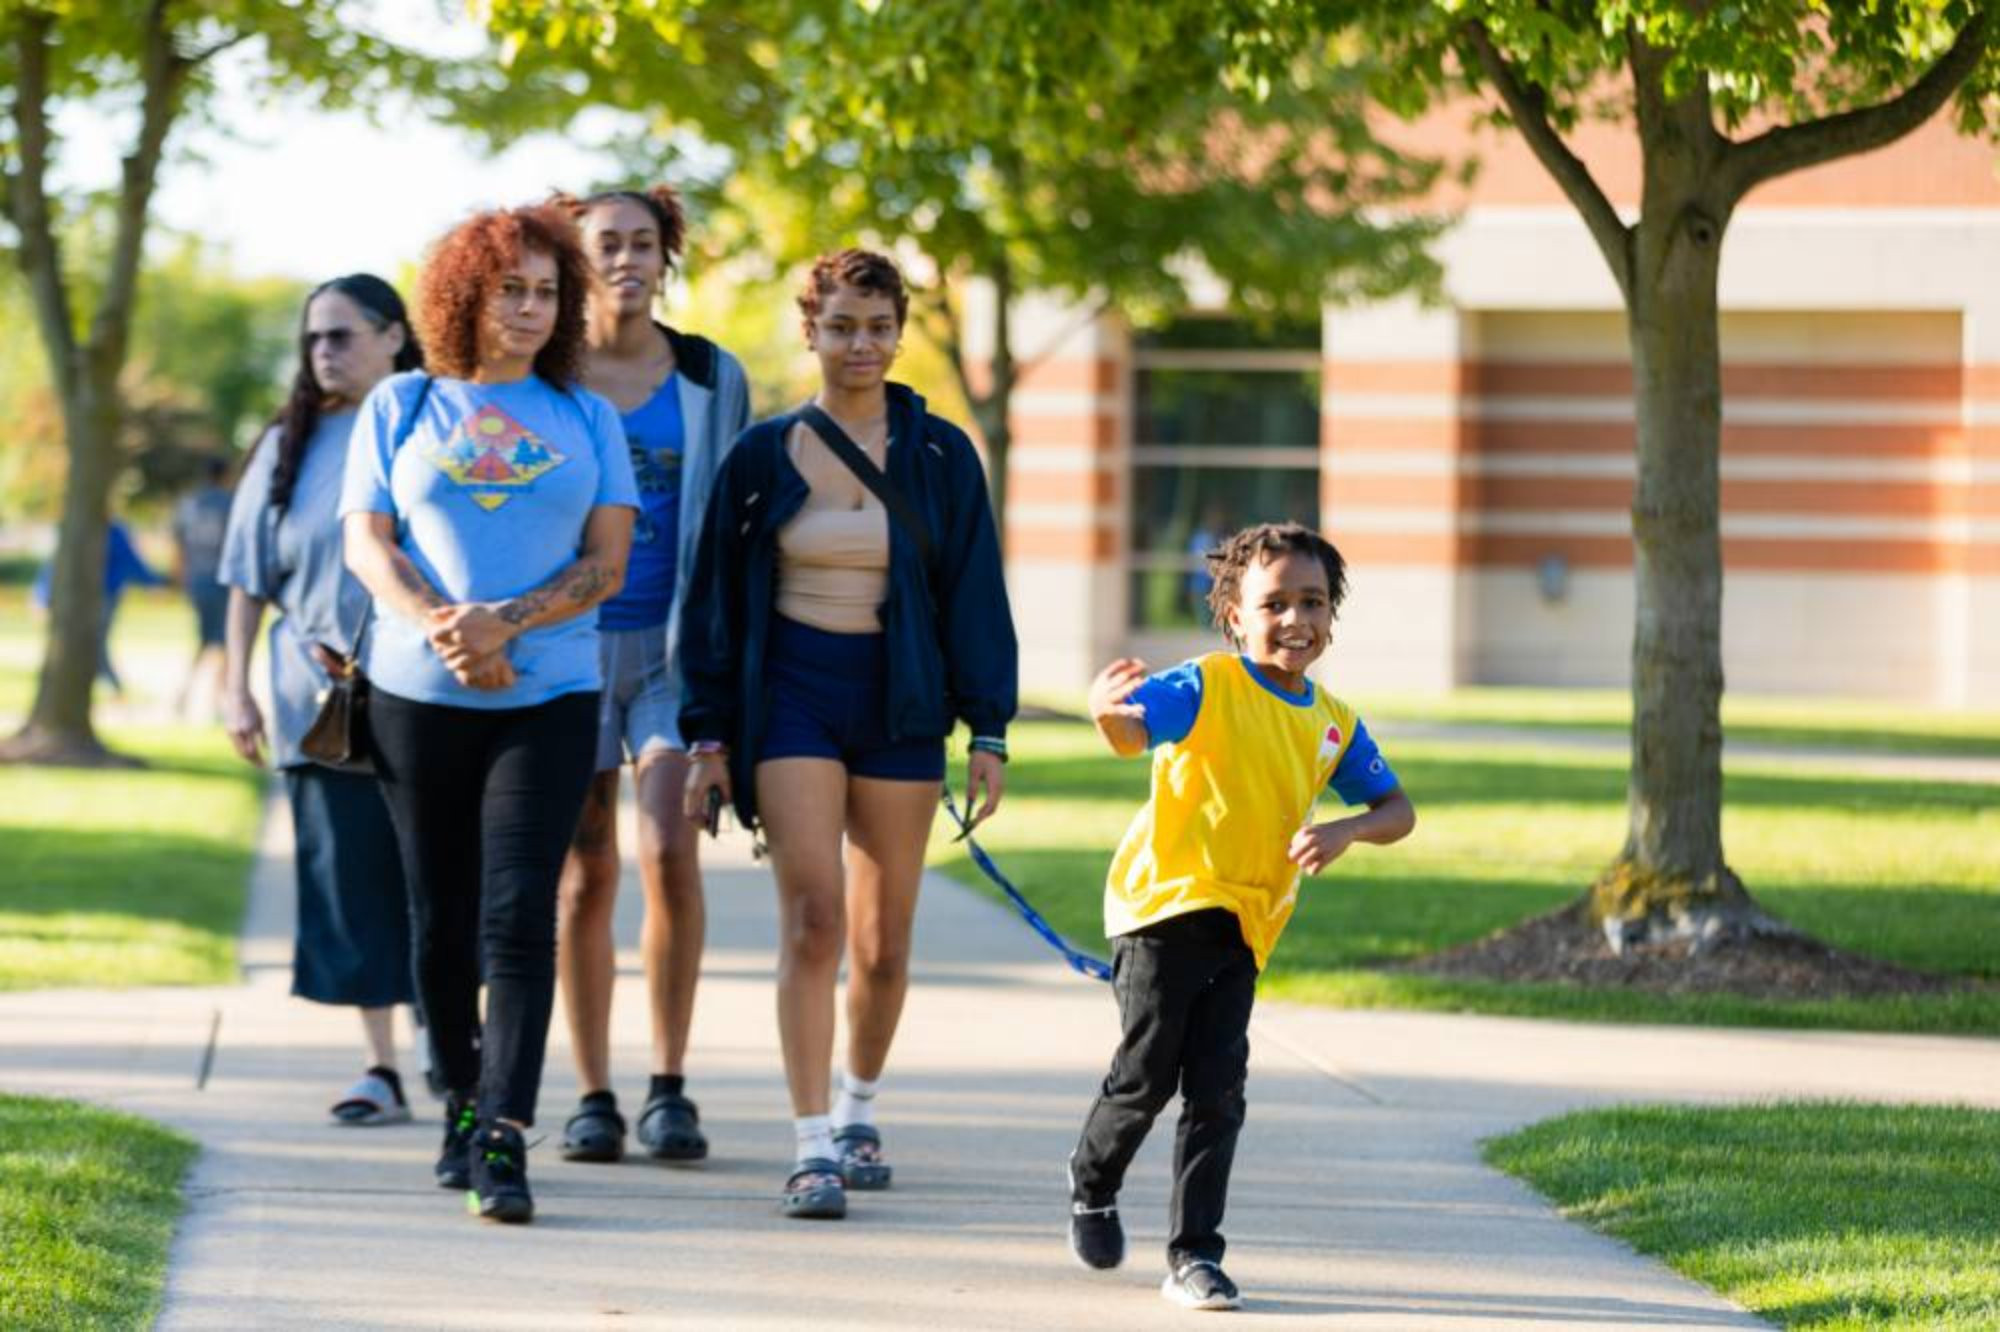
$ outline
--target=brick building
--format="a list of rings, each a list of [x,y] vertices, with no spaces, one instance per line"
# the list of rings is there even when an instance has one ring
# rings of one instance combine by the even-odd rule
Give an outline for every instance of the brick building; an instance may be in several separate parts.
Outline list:
[[[1579,219],[1516,137],[1480,134],[1482,168],[1442,249],[1448,304],[1329,309],[1320,326],[1259,332],[1197,308],[1168,328],[1135,335],[1115,315],[1092,320],[1053,303],[1028,301],[1016,310],[1017,349],[1051,348],[1016,396],[1007,541],[1029,687],[1077,688],[1110,655],[1134,650],[1161,664],[1212,641],[1191,615],[1201,585],[1189,552],[1208,532],[1274,516],[1318,521],[1354,563],[1354,592],[1337,631],[1337,672],[1346,689],[1430,690],[1464,684],[1619,685],[1628,681],[1632,602],[1629,502],[1635,467],[1629,359],[1617,291]],[[1725,401],[1722,457],[1726,675],[1732,691],[1835,694],[2000,709],[2000,185],[1991,146],[1957,137],[1943,117],[1894,147],[1775,182],[1746,199],[1726,235],[1721,287]],[[1620,209],[1637,208],[1637,151],[1629,133],[1609,127],[1583,132],[1577,146]],[[1474,133],[1442,114],[1415,131],[1429,146],[1461,152]]]

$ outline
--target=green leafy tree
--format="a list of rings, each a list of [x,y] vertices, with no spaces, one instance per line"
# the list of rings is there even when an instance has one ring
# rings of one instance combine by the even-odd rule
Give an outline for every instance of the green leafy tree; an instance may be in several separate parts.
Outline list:
[[[398,85],[432,93],[444,90],[446,69],[365,32],[332,0],[0,0],[0,215],[11,234],[0,237],[25,280],[62,427],[68,463],[52,588],[52,627],[31,711],[23,730],[0,747],[0,759],[92,763],[109,757],[93,733],[91,708],[108,496],[120,464],[118,441],[125,407],[121,388],[131,348],[142,258],[154,192],[174,129],[214,107],[216,62],[226,53],[267,93],[310,93],[326,106],[361,104]],[[131,144],[106,202],[112,222],[101,265],[86,272],[64,253],[70,220],[92,202],[57,190],[66,148],[51,120],[55,108],[90,103],[131,126]]]
[[[519,80],[509,113],[515,129],[544,125],[583,105],[609,105],[650,115],[669,152],[680,130],[727,154],[712,224],[790,265],[831,246],[864,240],[927,257],[913,311],[919,328],[945,352],[987,448],[996,503],[1004,506],[1011,394],[1042,347],[1019,348],[1009,321],[1017,297],[1029,292],[1065,293],[1092,308],[1163,310],[1185,303],[1192,259],[1220,280],[1239,309],[1272,315],[1319,314],[1325,301],[1420,287],[1436,278],[1423,246],[1436,228],[1411,213],[1385,220],[1376,210],[1428,186],[1437,168],[1379,146],[1363,124],[1364,63],[1329,60],[1300,83],[1252,90],[1212,78],[1232,57],[1193,10],[1169,25],[1105,5],[962,4],[952,0],[699,0],[667,9],[626,0],[492,0],[488,12]],[[961,288],[973,278],[990,284],[984,358],[972,352]],[[1012,60],[1004,32],[1045,21],[1032,48],[1052,58]],[[1170,68],[1126,58],[1128,51],[1156,46],[1184,52]],[[1212,77],[1191,81],[1183,72],[1203,60]]]
[[[1968,133],[1990,129],[2000,80],[1991,7],[1962,0],[1756,0],[1755,4],[1691,0],[1431,0],[1427,3],[1331,0],[1294,7],[1300,22],[1340,31],[1357,24],[1391,75],[1377,86],[1388,106],[1405,113],[1467,92],[1492,98],[1580,214],[1623,296],[1634,373],[1638,476],[1632,512],[1637,610],[1633,650],[1633,723],[1627,842],[1590,896],[1592,918],[1618,945],[1663,933],[1730,934],[1770,927],[1726,862],[1721,839],[1721,561],[1718,472],[1721,414],[1717,273],[1724,236],[1737,206],[1759,186],[1783,175],[1889,145],[1956,101],[1957,124]],[[1623,218],[1565,137],[1586,116],[1612,117],[1634,133],[1643,167],[1637,219]],[[1273,63],[1305,54],[1294,46]]]
[[[227,271],[208,248],[189,236],[142,271],[130,355],[119,388],[125,408],[118,441],[120,472],[111,489],[121,500],[142,505],[167,498],[200,474],[203,456],[225,454],[245,443],[279,398],[292,348],[302,284],[288,279],[244,278]],[[66,467],[61,417],[41,347],[31,338],[12,339],[0,354],[0,417],[9,427],[0,437],[0,521],[45,520],[59,513]],[[31,320],[25,289],[16,273],[0,271],[0,326],[25,327]],[[73,232],[70,249],[86,263],[96,262],[91,235]]]

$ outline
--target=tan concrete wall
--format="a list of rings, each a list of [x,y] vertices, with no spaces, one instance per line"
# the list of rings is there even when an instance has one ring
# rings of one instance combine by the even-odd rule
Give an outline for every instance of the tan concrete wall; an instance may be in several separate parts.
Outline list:
[[[1723,649],[1726,686],[1732,693],[1807,694],[1943,703],[1947,663],[1938,649],[1956,590],[1933,577],[1739,573],[1725,575]],[[1462,576],[1464,603],[1472,609],[1470,683],[1623,688],[1629,681],[1634,587],[1628,571],[1585,571],[1572,577],[1566,599],[1552,603],[1541,597],[1532,570],[1472,570]]]

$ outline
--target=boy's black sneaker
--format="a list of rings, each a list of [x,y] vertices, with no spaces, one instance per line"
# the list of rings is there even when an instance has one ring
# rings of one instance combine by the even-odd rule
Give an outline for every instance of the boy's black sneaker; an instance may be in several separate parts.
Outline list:
[[[1083,1266],[1097,1271],[1117,1268],[1124,1260],[1126,1248],[1125,1236],[1116,1206],[1091,1207],[1079,1200],[1072,1203],[1069,1231],[1070,1250]]]
[[[1205,1260],[1194,1260],[1183,1264],[1168,1274],[1161,1287],[1162,1296],[1184,1308],[1215,1311],[1238,1309],[1242,1303],[1237,1287],[1225,1274],[1217,1263]]]
[[[476,1104],[472,1098],[448,1094],[446,1098],[445,1133],[434,1171],[437,1184],[442,1188],[464,1190],[471,1186],[470,1145],[477,1126]]]
[[[509,1223],[525,1223],[533,1217],[533,1202],[528,1185],[525,1164],[527,1148],[520,1131],[507,1124],[495,1122],[480,1128],[471,1144],[471,1192],[468,1197],[469,1209],[487,1219]]]

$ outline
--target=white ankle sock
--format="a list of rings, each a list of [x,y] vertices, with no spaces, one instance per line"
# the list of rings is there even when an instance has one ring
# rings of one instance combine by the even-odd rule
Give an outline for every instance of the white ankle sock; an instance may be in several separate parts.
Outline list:
[[[824,1114],[796,1117],[795,1124],[797,1163],[802,1164],[810,1159],[837,1159],[833,1138],[832,1120]]]
[[[832,1119],[835,1124],[844,1127],[850,1125],[874,1125],[874,1100],[881,1080],[863,1080],[843,1071],[840,1090],[835,1102]]]

